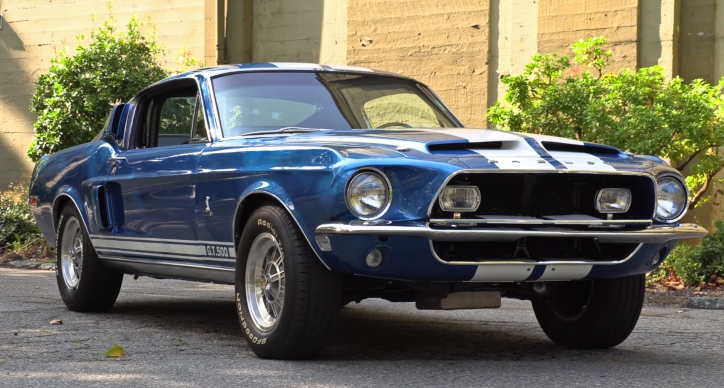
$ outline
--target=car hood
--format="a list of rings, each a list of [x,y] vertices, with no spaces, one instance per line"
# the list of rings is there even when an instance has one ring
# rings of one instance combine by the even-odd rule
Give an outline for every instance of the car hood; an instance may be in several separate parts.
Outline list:
[[[256,138],[261,143],[291,146],[312,145],[334,149],[346,158],[356,158],[393,157],[441,161],[467,168],[494,168],[516,170],[544,170],[569,169],[593,171],[607,171],[651,168],[656,163],[646,159],[633,157],[613,147],[557,137],[484,129],[405,129],[401,130],[346,130],[322,131],[291,135]]]

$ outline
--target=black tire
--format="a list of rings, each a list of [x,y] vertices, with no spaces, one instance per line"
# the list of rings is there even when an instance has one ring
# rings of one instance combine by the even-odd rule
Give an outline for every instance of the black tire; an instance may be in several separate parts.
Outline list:
[[[245,337],[252,351],[260,357],[270,359],[308,359],[318,354],[335,335],[338,321],[341,298],[340,277],[325,268],[310,248],[299,229],[283,208],[269,204],[255,210],[244,228],[237,253],[235,289],[237,314]]]
[[[58,223],[56,234],[56,278],[61,298],[68,308],[73,311],[90,312],[106,311],[113,306],[118,296],[123,278],[123,274],[114,270],[107,268],[100,262],[93,247],[81,217],[71,204],[63,208]]]
[[[542,329],[551,340],[562,346],[580,349],[600,349],[613,347],[623,342],[633,330],[639,318],[643,304],[645,291],[645,274],[619,278],[556,283],[559,292],[557,296],[550,298],[544,298],[532,301],[535,314]]]

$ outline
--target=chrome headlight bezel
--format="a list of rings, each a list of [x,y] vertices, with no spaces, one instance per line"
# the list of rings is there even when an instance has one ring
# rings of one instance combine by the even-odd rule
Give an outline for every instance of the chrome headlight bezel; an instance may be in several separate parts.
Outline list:
[[[656,199],[655,220],[660,222],[671,223],[678,221],[685,215],[689,204],[689,194],[687,185],[680,177],[673,174],[666,174],[657,177],[656,182]],[[660,189],[662,186],[662,182],[673,182],[680,188],[683,195],[683,202],[680,209],[676,215],[669,217],[664,217],[659,214],[660,207],[659,198]]]
[[[393,192],[391,183],[388,177],[381,170],[374,168],[363,168],[354,172],[349,178],[345,187],[345,202],[349,211],[356,217],[362,220],[369,221],[378,219],[384,215],[389,209],[392,203]],[[380,208],[373,212],[365,214],[357,209],[359,208],[353,202],[353,196],[356,195],[354,191],[359,189],[359,183],[355,181],[364,175],[377,179],[386,194],[386,196]]]

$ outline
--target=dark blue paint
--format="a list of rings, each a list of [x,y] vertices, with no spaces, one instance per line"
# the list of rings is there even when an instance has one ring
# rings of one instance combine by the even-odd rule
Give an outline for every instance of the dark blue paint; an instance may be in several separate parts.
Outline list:
[[[440,187],[451,174],[462,169],[496,169],[486,158],[470,150],[427,152],[427,145],[467,142],[453,135],[409,130],[387,131],[345,130],[289,135],[221,139],[209,78],[230,71],[276,68],[274,64],[253,64],[194,71],[161,82],[166,83],[183,78],[195,79],[201,93],[210,143],[132,150],[132,127],[140,120],[135,115],[139,99],[132,100],[124,110],[128,116],[123,142],[118,145],[109,134],[97,141],[64,150],[42,159],[34,170],[30,193],[39,197],[41,206],[31,209],[46,239],[54,244],[55,236],[53,218],[60,211],[52,205],[67,198],[76,205],[90,233],[96,235],[233,243],[238,229],[234,222],[238,210],[250,196],[261,195],[287,209],[322,260],[333,270],[367,276],[404,280],[465,281],[472,277],[478,267],[445,265],[434,259],[427,239],[396,237],[383,240],[375,236],[331,236],[334,253],[320,251],[314,240],[316,227],[324,223],[355,220],[346,205],[343,195],[348,178],[360,168],[373,167],[382,171],[389,177],[394,191],[392,205],[384,218],[394,223],[426,222],[428,208]],[[650,271],[651,258],[664,244],[649,244],[626,263],[615,266],[595,266],[589,277],[610,277]],[[645,158],[601,155],[602,159],[620,171],[648,172],[652,174],[676,171],[667,166]],[[108,230],[101,229],[96,218],[97,200],[93,194],[101,185],[113,194],[110,203],[114,226]],[[381,244],[392,253],[381,267],[373,269],[364,265],[365,253]],[[535,139],[523,136],[528,144],[544,159],[558,168],[565,168],[545,151]],[[112,172],[107,159],[112,156],[124,156],[129,161]],[[542,275],[545,266],[536,266],[528,279],[535,280]],[[214,216],[204,215],[206,196]],[[125,255],[137,257],[143,254],[129,249]]]

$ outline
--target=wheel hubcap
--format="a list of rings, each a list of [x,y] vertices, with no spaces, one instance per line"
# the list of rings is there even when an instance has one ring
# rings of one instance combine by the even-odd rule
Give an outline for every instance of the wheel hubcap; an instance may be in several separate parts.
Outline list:
[[[252,242],[247,259],[245,280],[247,303],[252,320],[260,330],[266,332],[272,330],[281,315],[285,293],[285,281],[283,252],[276,238],[271,233],[262,233]]]
[[[83,258],[83,237],[81,227],[78,219],[74,217],[70,217],[64,226],[60,249],[61,259],[61,268],[63,277],[66,287],[70,290],[75,290],[79,285],[82,270]]]

